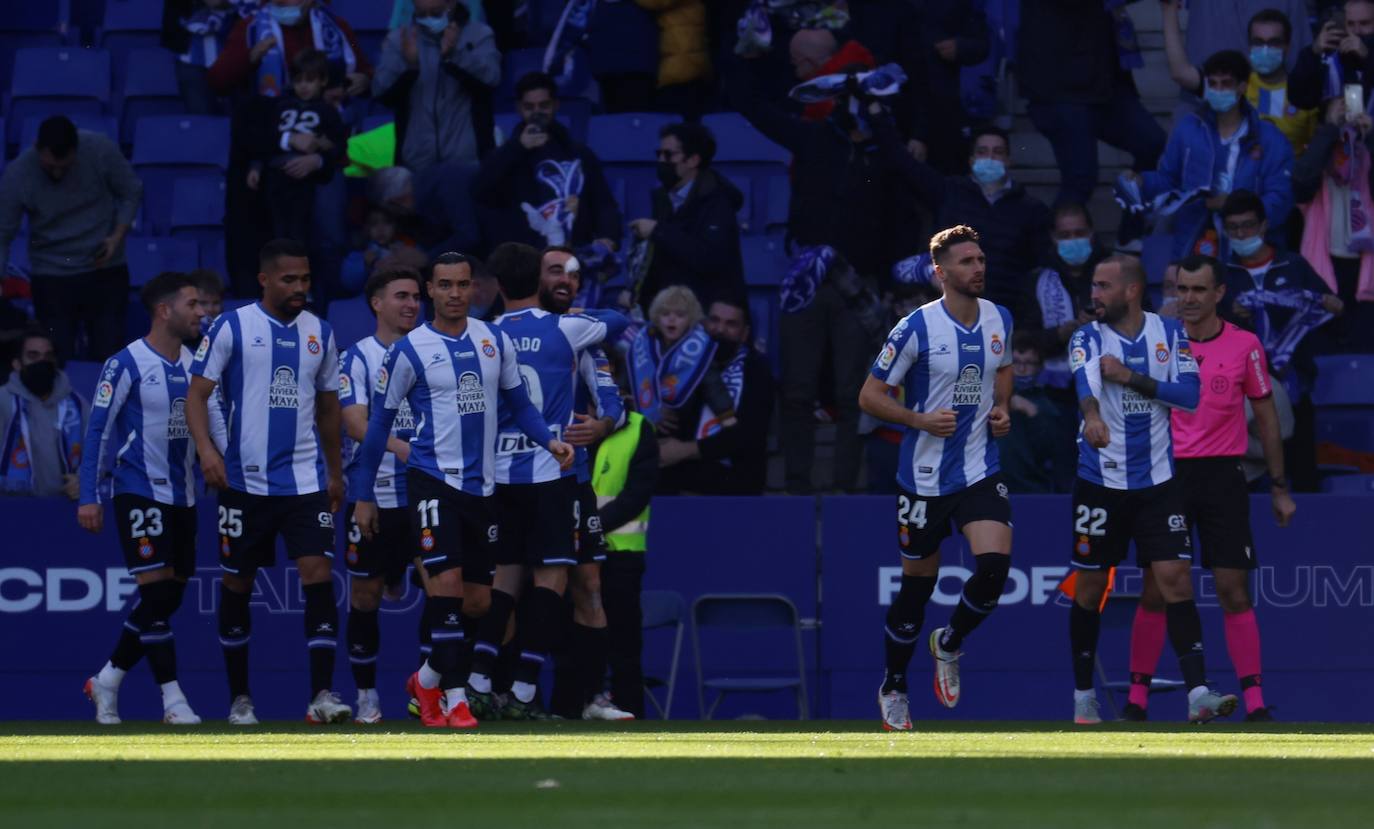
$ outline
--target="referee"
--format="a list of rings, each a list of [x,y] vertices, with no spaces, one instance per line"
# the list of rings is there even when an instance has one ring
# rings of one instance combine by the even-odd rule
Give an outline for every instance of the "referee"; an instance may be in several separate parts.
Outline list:
[[[1247,707],[1246,721],[1263,722],[1274,720],[1262,697],[1259,632],[1248,586],[1250,573],[1258,566],[1250,529],[1248,484],[1240,463],[1248,444],[1245,401],[1252,405],[1268,469],[1273,513],[1280,528],[1288,525],[1296,509],[1285,478],[1280,429],[1263,348],[1255,335],[1217,317],[1216,308],[1225,293],[1216,259],[1194,255],[1180,262],[1177,278],[1179,308],[1201,376],[1201,398],[1195,412],[1171,411],[1177,474],[1189,525],[1197,529],[1203,566],[1212,571],[1224,619],[1225,638]],[[1150,684],[1165,641],[1165,606],[1154,579],[1147,578],[1133,626],[1130,661],[1131,685],[1123,719],[1145,721]]]

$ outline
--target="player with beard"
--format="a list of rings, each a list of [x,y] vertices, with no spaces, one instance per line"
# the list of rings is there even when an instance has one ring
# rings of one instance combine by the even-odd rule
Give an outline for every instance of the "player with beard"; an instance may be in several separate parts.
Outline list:
[[[192,353],[183,343],[198,336],[202,315],[196,283],[187,274],[168,272],[156,276],[143,287],[140,297],[152,320],[149,333],[112,356],[105,365],[91,410],[80,474],[81,491],[78,523],[93,534],[102,530],[105,508],[100,490],[105,474],[112,474],[114,512],[127,569],[137,582],[139,598],[124,622],[120,640],[106,665],[85,683],[85,693],[96,704],[96,720],[102,724],[118,724],[117,693],[125,673],[145,654],[162,694],[165,723],[200,724],[178,684],[171,617],[180,606],[189,576],[194,575],[196,530],[194,452],[184,415]],[[113,470],[104,466],[113,453]]]
[[[1191,576],[1192,544],[1183,495],[1175,479],[1170,409],[1192,412],[1199,404],[1199,374],[1183,324],[1141,309],[1147,278],[1138,258],[1114,255],[1098,265],[1092,277],[1091,298],[1098,320],[1081,327],[1070,340],[1069,355],[1080,405],[1079,466],[1073,494],[1073,544],[1074,596],[1070,611],[1070,638],[1075,686],[1074,722],[1087,725],[1101,722],[1093,682],[1100,625],[1100,610],[1112,568],[1124,561],[1129,544],[1135,543],[1138,563],[1155,582],[1166,605],[1166,626],[1188,689],[1189,721],[1203,722],[1232,713],[1238,698],[1217,693],[1206,686],[1201,620],[1194,600]]]
[[[859,401],[864,411],[884,421],[906,427],[898,466],[897,530],[903,573],[900,590],[888,613],[885,628],[886,673],[878,695],[881,715],[886,730],[911,730],[906,672],[921,631],[925,609],[939,577],[939,547],[954,526],[965,536],[975,556],[975,568],[947,625],[933,630],[929,638],[936,698],[947,707],[954,707],[960,699],[959,659],[961,642],[997,607],[1009,572],[1012,535],[1009,495],[1000,475],[995,438],[1008,434],[1011,422],[1007,407],[1013,388],[1011,353],[1012,322],[1010,311],[983,298],[987,262],[974,229],[956,225],[933,236],[929,248],[944,297],[914,310],[893,328],[862,389]],[[905,402],[899,402],[891,392],[900,384]]]
[[[305,599],[305,634],[309,655],[311,695],[305,719],[318,723],[347,722],[352,712],[331,690],[338,633],[338,613],[332,576],[335,536],[334,515],[343,500],[338,354],[330,325],[305,309],[311,285],[311,267],[304,244],[279,238],[266,244],[260,252],[261,301],[221,314],[195,354],[186,416],[207,485],[219,490],[220,565],[223,572],[219,611],[220,641],[224,651],[231,699],[230,724],[258,724],[249,690],[248,649],[251,633],[250,601],[258,568],[274,565],[276,538],[283,537],[289,558],[296,563]],[[217,387],[222,388],[227,432],[223,454],[211,434],[210,398]]]

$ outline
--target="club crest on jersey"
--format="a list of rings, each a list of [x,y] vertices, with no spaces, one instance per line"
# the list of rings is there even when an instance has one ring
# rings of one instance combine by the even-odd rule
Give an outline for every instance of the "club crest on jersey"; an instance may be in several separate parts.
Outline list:
[[[420,546],[424,552],[432,552],[436,543],[431,529],[425,527],[421,532]]]
[[[154,548],[152,542],[146,537],[139,539],[138,555],[144,560],[148,560],[152,558],[154,554]]]
[[[113,392],[113,384],[108,380],[102,380],[97,387],[97,394],[94,402],[94,406],[103,408],[109,406],[112,400]]]
[[[977,365],[968,365],[964,367],[954,385],[953,392],[953,406],[977,406],[981,404],[982,388],[982,373]]]
[[[209,336],[204,336],[201,341],[193,358],[198,361],[205,359],[210,348],[210,340]]]
[[[222,557],[225,558],[229,558],[231,554],[231,548],[229,539],[227,535],[222,535],[220,548]]]
[[[297,409],[299,404],[299,391],[294,370],[286,366],[280,366],[275,369],[272,381],[269,387],[269,408],[282,408]]]
[[[359,557],[357,547],[357,545],[350,543],[348,546],[345,557],[348,564],[356,566]]]
[[[904,524],[899,526],[899,544],[903,547],[909,547],[910,543],[910,535],[908,527]]]
[[[321,350],[320,344],[315,335],[308,335],[307,346],[307,350],[313,355],[318,355]]]
[[[494,358],[496,355],[496,349],[489,339],[483,339],[481,342],[481,349],[484,355],[490,358]]]
[[[468,371],[461,374],[458,381],[457,400],[457,407],[460,415],[475,414],[485,412],[486,408],[486,400],[480,377],[476,372]]]
[[[995,333],[991,335],[990,349],[994,355],[1001,355],[1004,350],[1004,345],[999,335]]]
[[[1079,535],[1075,547],[1075,554],[1081,557],[1087,557],[1091,551],[1091,547],[1089,537],[1085,535]]]
[[[1160,363],[1166,363],[1168,360],[1171,353],[1165,343],[1160,342],[1156,344],[1155,354],[1156,360]]]

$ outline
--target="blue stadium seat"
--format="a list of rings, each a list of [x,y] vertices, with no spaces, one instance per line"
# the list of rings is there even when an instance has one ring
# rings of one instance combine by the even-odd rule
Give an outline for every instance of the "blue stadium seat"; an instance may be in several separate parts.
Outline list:
[[[126,253],[132,289],[140,287],[153,277],[165,271],[189,272],[199,266],[199,247],[194,240],[165,237],[131,237],[126,244]]]
[[[215,271],[223,279],[227,272],[226,243],[222,234],[218,239],[200,240],[199,267]]]
[[[69,114],[69,118],[79,130],[85,130],[101,134],[118,143],[119,139],[117,122],[113,117],[101,115]],[[31,116],[24,119],[20,131],[19,152],[33,145],[36,141],[39,128],[47,116]]]
[[[168,224],[169,234],[176,239],[189,241],[198,246],[198,254],[193,258],[197,267],[209,260],[212,268],[223,274],[224,270],[222,255],[224,242],[225,184],[223,177],[197,176],[178,178],[173,182],[171,212]]]
[[[113,59],[114,89],[119,90],[123,88],[128,55],[135,49],[160,49],[162,21],[162,3],[145,0],[105,0],[103,20],[96,33],[95,42],[111,53]]]
[[[16,54],[14,74],[10,84],[8,116],[10,134],[5,137],[9,143],[17,142],[19,126],[25,117],[64,114],[102,115],[109,100],[110,86],[110,55],[102,49],[56,48],[23,48]]]
[[[1364,452],[1374,452],[1374,355],[1359,354],[1321,356],[1316,358],[1318,373],[1312,393],[1312,400],[1316,410],[1316,435],[1318,443],[1331,443],[1347,449]]]
[[[172,206],[173,184],[176,179],[187,177],[211,178],[222,183],[229,156],[229,120],[222,116],[151,116],[139,120],[135,127],[132,163],[145,184],[144,204],[147,233],[163,233],[169,229]]]
[[[70,11],[70,0],[45,0],[41,2],[22,2],[18,0],[0,3],[0,90],[9,90],[16,52],[20,49],[34,47],[56,47],[68,42]]]
[[[394,4],[375,0],[331,0],[330,9],[353,29],[360,48],[375,65],[379,57],[382,44],[389,29]]]
[[[657,184],[654,153],[658,145],[658,133],[661,128],[677,120],[674,116],[657,113],[626,113],[595,116],[589,122],[587,144],[602,162],[607,178],[621,205],[626,221],[651,216],[651,192]]]
[[[493,107],[497,112],[512,111],[515,107],[514,90],[519,79],[529,73],[543,70],[544,47],[513,50],[507,53],[503,58],[501,81],[494,93]],[[586,101],[599,100],[599,90],[587,67],[589,63],[585,53],[578,49],[574,58],[576,68],[570,80],[560,85],[559,98],[564,107],[577,98]]]
[[[1355,494],[1374,495],[1374,474],[1354,474],[1350,475],[1338,475],[1325,477],[1321,482],[1321,492],[1337,494]]]
[[[717,143],[717,153],[712,167],[734,183],[745,195],[745,202],[739,216],[742,231],[746,233],[763,233],[776,222],[779,211],[786,218],[790,153],[766,138],[737,113],[716,113],[704,117],[702,123],[712,131]],[[775,197],[783,200],[780,208],[771,203]]]
[[[123,83],[119,88],[120,139],[123,144],[132,145],[135,125],[139,119],[157,115],[179,115],[185,112],[177,80],[174,55],[164,49],[134,49],[127,54]]]
[[[376,331],[376,320],[369,307],[366,297],[359,296],[330,302],[327,312],[327,320],[333,329],[337,347],[342,351]]]
[[[73,389],[90,402],[94,397],[95,387],[103,367],[103,363],[92,361],[77,361],[73,360],[66,363],[63,368]]]
[[[779,285],[790,266],[790,259],[787,254],[783,234],[775,233],[764,236],[742,236],[741,241],[741,249],[746,283],[750,286],[770,287]]]

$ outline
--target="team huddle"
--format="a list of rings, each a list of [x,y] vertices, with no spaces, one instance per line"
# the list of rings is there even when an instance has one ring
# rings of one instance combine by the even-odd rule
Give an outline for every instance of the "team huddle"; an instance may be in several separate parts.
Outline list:
[[[117,723],[120,680],[144,656],[161,688],[166,723],[200,723],[178,684],[172,620],[194,568],[196,468],[218,495],[220,588],[218,618],[233,724],[257,723],[249,684],[250,598],[257,569],[273,566],[278,537],[301,574],[311,686],[306,718],[313,722],[378,722],[378,605],[413,566],[426,595],[419,667],[405,683],[415,712],[427,727],[473,728],[484,718],[543,719],[538,679],[573,600],[571,647],[584,719],[632,719],[602,691],[609,656],[598,566],[606,551],[586,451],[625,421],[625,409],[599,344],[622,334],[630,320],[615,311],[572,312],[580,265],[568,249],[501,245],[486,264],[500,284],[507,311],[490,324],[467,316],[476,261],[457,252],[439,256],[427,278],[404,268],[373,275],[366,289],[378,330],[339,356],[330,326],[307,310],[310,264],[300,244],[275,240],[260,253],[262,300],[215,318],[194,355],[188,350],[206,315],[189,276],[163,273],[142,290],[152,330],[108,361],[97,388],[81,472],[80,525],[99,532],[111,496],[126,563],[140,593],[107,664],[85,684],[100,723]],[[1101,722],[1094,686],[1100,615],[1112,576],[1133,541],[1145,577],[1132,635],[1130,700],[1122,717],[1142,721],[1164,640],[1174,646],[1194,723],[1232,714],[1240,699],[1209,689],[1191,575],[1194,528],[1226,614],[1226,639],[1251,721],[1271,719],[1261,692],[1259,635],[1246,583],[1255,562],[1245,477],[1246,401],[1253,406],[1268,464],[1276,519],[1283,526],[1292,516],[1264,353],[1256,337],[1216,317],[1219,265],[1200,255],[1181,262],[1178,280],[1182,322],[1142,310],[1146,279],[1139,260],[1118,255],[1099,265],[1091,280],[1096,319],[1074,333],[1068,351],[1081,413],[1078,474],[1072,508],[1070,639],[1076,724]],[[976,232],[962,225],[937,233],[929,246],[944,297],[914,310],[893,328],[859,397],[865,412],[904,427],[896,517],[903,578],[885,623],[886,672],[878,695],[882,722],[888,730],[910,730],[907,672],[939,574],[941,544],[955,528],[965,536],[977,562],[947,623],[929,634],[936,698],[949,708],[960,702],[960,646],[998,606],[1010,569],[1013,509],[999,471],[996,439],[1010,432],[1012,321],[1008,310],[982,298],[986,263]],[[358,694],[356,713],[331,688],[340,625],[332,577],[336,513],[346,506],[346,567],[351,577],[346,642]],[[510,666],[508,692],[498,692],[493,680],[502,655]],[[421,297],[430,299],[435,318],[421,322]]]
[[[274,565],[278,537],[300,573],[311,684],[306,720],[321,723],[381,721],[377,684],[378,604],[413,565],[426,594],[420,667],[405,683],[415,711],[427,727],[473,728],[481,718],[536,719],[548,717],[536,701],[539,673],[560,628],[565,590],[574,600],[573,650],[587,719],[632,719],[602,692],[608,656],[598,568],[605,550],[584,449],[611,433],[626,416],[598,344],[623,332],[629,320],[612,310],[570,314],[580,266],[568,249],[502,245],[488,263],[506,299],[506,314],[489,324],[467,316],[476,261],[455,252],[438,257],[427,279],[406,268],[373,275],[366,289],[378,331],[339,356],[330,326],[305,309],[310,285],[309,261],[302,245],[282,239],[265,245],[260,257],[262,300],[217,317],[194,355],[182,344],[198,336],[204,316],[194,283],[185,274],[161,274],[142,289],[152,330],[108,361],[98,385],[82,472],[81,525],[99,532],[109,489],[127,566],[140,592],[108,663],[85,684],[100,723],[118,723],[118,685],[144,655],[162,692],[165,723],[200,723],[177,682],[171,619],[194,570],[196,463],[207,486],[218,491],[219,562],[223,572],[218,613],[233,725],[257,724],[249,683],[250,598],[257,569]],[[351,579],[346,648],[359,692],[356,714],[331,688],[340,624],[331,572],[336,546],[334,516],[346,502],[349,522],[345,558]],[[502,651],[518,653],[508,696],[493,692],[493,665]],[[528,610],[512,633],[512,612],[523,589]],[[434,306],[433,322],[420,321],[421,290]]]
[[[1251,722],[1273,719],[1261,693],[1259,633],[1246,584],[1256,563],[1249,521],[1248,485],[1239,461],[1247,447],[1246,401],[1253,407],[1269,469],[1276,520],[1284,526],[1295,512],[1283,474],[1281,441],[1262,347],[1255,336],[1217,317],[1215,307],[1224,293],[1216,260],[1196,255],[1181,262],[1178,279],[1182,322],[1142,310],[1147,278],[1138,258],[1117,255],[1100,264],[1091,278],[1095,320],[1081,327],[1069,341],[1069,359],[1080,409],[1079,460],[1071,513],[1070,640],[1074,679],[1074,722],[1086,725],[1101,722],[1094,684],[1101,613],[1112,576],[1133,541],[1145,577],[1132,631],[1130,695],[1122,719],[1145,721],[1153,678],[1166,636],[1174,648],[1188,699],[1188,721],[1201,723],[1233,713],[1240,700],[1207,687],[1201,623],[1192,588],[1193,530],[1198,530],[1202,565],[1213,571],[1225,617],[1226,640]],[[1011,320],[1008,310],[983,299],[985,261],[975,230],[960,226],[937,233],[929,247],[944,297],[911,312],[893,328],[861,393],[860,404],[872,416],[906,427],[899,463],[897,517],[902,583],[887,615],[885,629],[886,673],[878,695],[882,722],[887,730],[910,730],[907,672],[939,574],[939,546],[954,527],[964,534],[977,563],[948,622],[929,635],[936,699],[951,709],[960,701],[959,646],[997,607],[1009,572],[1012,530],[1007,486],[1000,480],[996,440],[1010,430]]]

